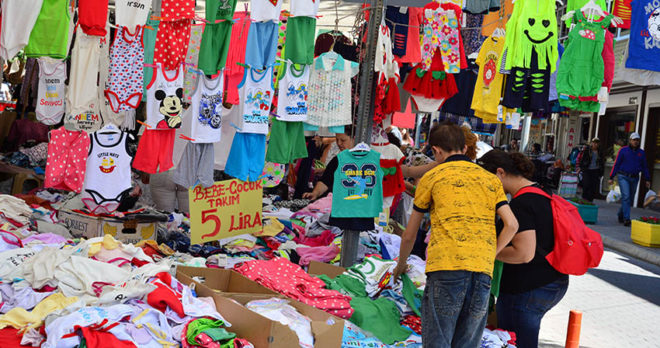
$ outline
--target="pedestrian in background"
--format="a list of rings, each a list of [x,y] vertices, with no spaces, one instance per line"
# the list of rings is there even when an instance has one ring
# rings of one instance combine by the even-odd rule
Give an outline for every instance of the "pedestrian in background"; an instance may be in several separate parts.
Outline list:
[[[632,201],[636,193],[640,172],[646,181],[646,187],[650,189],[650,177],[645,152],[640,147],[640,136],[636,131],[630,135],[629,145],[622,148],[619,151],[612,170],[610,174],[609,184],[612,185],[615,176],[618,181],[621,193],[621,207],[618,213],[618,221],[626,226],[631,226],[630,213]]]
[[[592,203],[595,198],[600,198],[600,179],[603,174],[605,159],[600,147],[600,139],[596,137],[592,141],[589,147],[586,147],[582,152],[580,159],[579,168],[583,176],[582,188],[583,188],[582,198]]]

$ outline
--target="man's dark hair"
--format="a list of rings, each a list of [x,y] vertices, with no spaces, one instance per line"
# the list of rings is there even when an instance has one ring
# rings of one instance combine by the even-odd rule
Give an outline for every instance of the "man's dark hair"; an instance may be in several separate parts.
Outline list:
[[[430,132],[429,143],[432,146],[436,146],[447,152],[463,151],[466,142],[464,133],[459,126],[452,124],[443,124],[432,128]]]

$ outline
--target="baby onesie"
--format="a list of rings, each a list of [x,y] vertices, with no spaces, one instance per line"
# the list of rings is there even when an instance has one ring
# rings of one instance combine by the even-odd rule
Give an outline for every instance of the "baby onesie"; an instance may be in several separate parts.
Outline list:
[[[37,20],[42,6],[43,0],[5,0],[0,4],[2,13],[2,20],[0,34],[0,56],[6,61],[11,59],[22,49],[28,44],[31,32]],[[21,27],[20,31],[15,29]]]
[[[87,154],[90,144],[90,137],[85,131],[69,131],[62,127],[50,132],[50,139],[49,143],[44,186],[48,188],[67,190],[80,193],[83,185],[85,174],[87,159]]]
[[[115,0],[115,23],[117,26],[126,27],[132,31],[137,26],[143,26],[146,22],[151,8],[152,0]]]
[[[154,54],[154,62],[162,64],[165,70],[175,70],[179,65],[185,61],[185,57],[190,39],[190,31],[191,21],[194,17],[195,0],[163,0],[162,4],[161,15],[162,20],[159,26]]]
[[[144,50],[142,42],[142,27],[135,27],[135,31],[131,33],[128,28],[118,28],[115,39],[110,51],[111,62],[109,80],[110,87],[105,93],[106,97],[109,101],[113,111],[118,112],[137,108],[142,100],[142,90],[144,55]]]
[[[67,90],[67,116],[75,116],[89,113],[98,116],[98,87],[97,83],[101,53],[100,38],[97,36],[90,36],[78,30],[76,34],[76,38],[71,55],[71,69],[69,81],[69,87]]]
[[[85,34],[96,36],[105,36],[106,32],[106,22],[108,15],[108,0],[78,0],[78,24]]]
[[[66,63],[63,61],[58,61],[45,58],[38,59],[39,64],[40,74],[38,92],[38,102],[36,108],[36,116],[39,121],[47,125],[54,125],[60,122],[65,110],[64,104],[66,87],[65,83],[66,77]]]
[[[147,87],[147,115],[146,122],[150,130],[179,128],[182,122],[181,117],[183,113],[183,65],[181,65],[176,70],[167,70],[160,67],[156,68],[152,80]]]

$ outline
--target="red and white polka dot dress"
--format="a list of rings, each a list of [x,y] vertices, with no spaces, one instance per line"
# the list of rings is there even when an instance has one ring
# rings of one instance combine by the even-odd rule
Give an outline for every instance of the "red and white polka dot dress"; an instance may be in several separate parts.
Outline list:
[[[77,193],[81,192],[85,175],[89,148],[90,144],[90,138],[87,132],[83,131],[69,131],[63,127],[50,131],[50,140],[48,146],[48,152],[44,187],[72,191]]]
[[[195,0],[163,0],[162,4],[161,15],[162,19],[159,25],[154,53],[154,63],[161,63],[165,70],[175,70],[180,64],[184,62],[190,39],[190,29],[194,15]]]

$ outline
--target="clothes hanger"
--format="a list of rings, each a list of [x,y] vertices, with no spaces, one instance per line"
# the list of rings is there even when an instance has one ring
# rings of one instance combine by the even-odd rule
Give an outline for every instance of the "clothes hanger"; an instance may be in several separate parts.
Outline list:
[[[603,9],[592,0],[588,1],[580,10],[585,16],[589,22],[593,22],[594,16],[599,16],[602,18],[606,17],[608,14],[603,11]],[[611,23],[612,26],[616,27],[619,25],[623,24],[623,20],[617,16],[613,16]],[[563,22],[570,18],[574,15],[575,11],[570,11],[560,18]]]
[[[111,123],[107,123],[100,129],[99,134],[107,135],[110,134],[117,134],[121,132],[119,128],[117,126],[110,122]]]
[[[369,145],[364,142],[360,142],[360,143],[356,145],[356,146],[349,150],[351,152],[369,152],[371,149]]]

